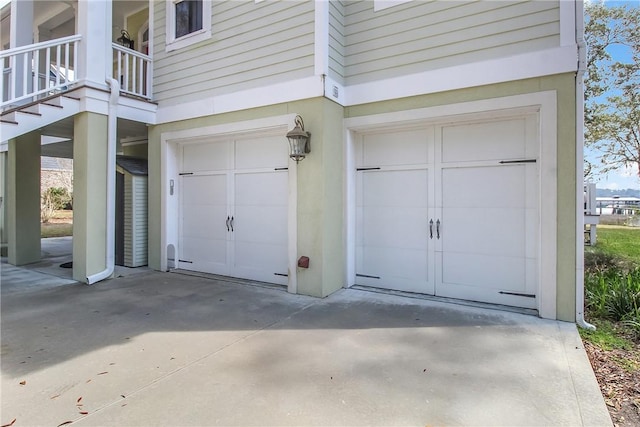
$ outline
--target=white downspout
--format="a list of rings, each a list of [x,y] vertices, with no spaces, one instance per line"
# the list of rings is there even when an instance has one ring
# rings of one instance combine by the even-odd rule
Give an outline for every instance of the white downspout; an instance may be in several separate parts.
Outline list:
[[[87,277],[86,282],[90,285],[103,280],[112,276],[115,268],[115,176],[116,172],[117,108],[120,89],[120,83],[115,79],[109,78],[105,80],[110,86],[110,91],[107,137],[107,206],[106,249],[106,267],[103,271]]]
[[[584,317],[584,238],[583,234],[584,224],[584,156],[583,152],[584,148],[584,75],[586,71],[586,46],[584,36],[584,24],[583,5],[582,1],[575,1],[575,19],[576,41],[578,52],[578,69],[576,75],[576,195],[576,322],[582,329],[595,330],[595,326],[587,322]]]

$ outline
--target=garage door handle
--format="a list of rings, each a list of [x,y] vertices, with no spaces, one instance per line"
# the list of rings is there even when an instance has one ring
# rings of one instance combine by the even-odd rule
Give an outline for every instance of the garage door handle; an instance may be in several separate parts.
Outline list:
[[[441,223],[439,219],[436,222],[436,231],[437,239],[440,239],[440,225]]]
[[[226,219],[226,224],[227,230],[229,233],[230,229],[230,218],[228,215]]]
[[[430,219],[429,224],[429,229],[430,239],[433,239],[433,223],[434,225],[433,219]]]

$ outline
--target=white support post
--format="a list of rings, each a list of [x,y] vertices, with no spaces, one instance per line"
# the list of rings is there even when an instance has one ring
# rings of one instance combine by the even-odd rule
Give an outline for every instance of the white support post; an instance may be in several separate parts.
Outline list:
[[[105,77],[109,75],[112,65],[110,59],[112,55],[104,53],[111,52],[112,34],[111,30],[112,22],[112,0],[102,0],[98,1],[78,1],[76,19],[77,33],[83,37],[79,45],[78,78],[85,83],[95,87],[102,87],[106,88]]]
[[[11,0],[11,6],[10,29],[10,48],[13,48],[30,45],[34,42],[33,26],[34,18],[34,4],[33,0]],[[14,98],[30,92],[32,87],[33,82],[30,74],[31,70],[30,62],[32,54],[26,53],[17,57],[12,65],[12,76],[13,86],[15,89]]]

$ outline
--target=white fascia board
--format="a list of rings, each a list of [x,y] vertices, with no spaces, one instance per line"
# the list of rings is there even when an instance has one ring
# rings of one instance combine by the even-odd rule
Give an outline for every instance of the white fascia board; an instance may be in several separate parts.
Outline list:
[[[264,87],[260,87],[232,93],[210,97],[195,101],[164,107],[160,106],[157,111],[156,124],[159,124],[236,111],[287,102],[324,96],[324,86],[322,76],[312,76],[288,82],[280,83]]]
[[[348,106],[453,90],[524,79],[576,71],[578,59],[577,46],[572,45],[504,58],[479,62],[440,69],[349,86],[345,88],[346,101],[344,106]]]

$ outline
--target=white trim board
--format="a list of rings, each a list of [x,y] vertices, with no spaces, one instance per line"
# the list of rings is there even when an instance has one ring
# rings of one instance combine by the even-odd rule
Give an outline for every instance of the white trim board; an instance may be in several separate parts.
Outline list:
[[[556,319],[557,313],[557,229],[557,103],[555,90],[534,93],[410,110],[350,118],[344,119],[345,181],[345,224],[346,228],[345,251],[347,257],[345,282],[348,288],[354,284],[355,270],[355,184],[355,158],[354,154],[355,136],[356,132],[408,127],[420,124],[433,124],[461,120],[481,119],[491,113],[515,115],[519,110],[523,112],[537,112],[539,119],[540,156],[539,183],[540,246],[537,251],[539,261],[537,302],[539,315],[544,318]]]
[[[559,0],[560,26],[560,46],[568,46],[576,44],[576,5],[576,0]]]
[[[288,82],[221,95],[175,105],[158,108],[156,124],[183,120],[241,110],[323,96],[323,82],[321,76],[313,76]]]
[[[349,106],[400,98],[498,83],[571,72],[575,72],[577,68],[577,45],[573,45],[503,58],[484,61],[439,69],[367,83],[358,84],[345,87],[345,106]]]

